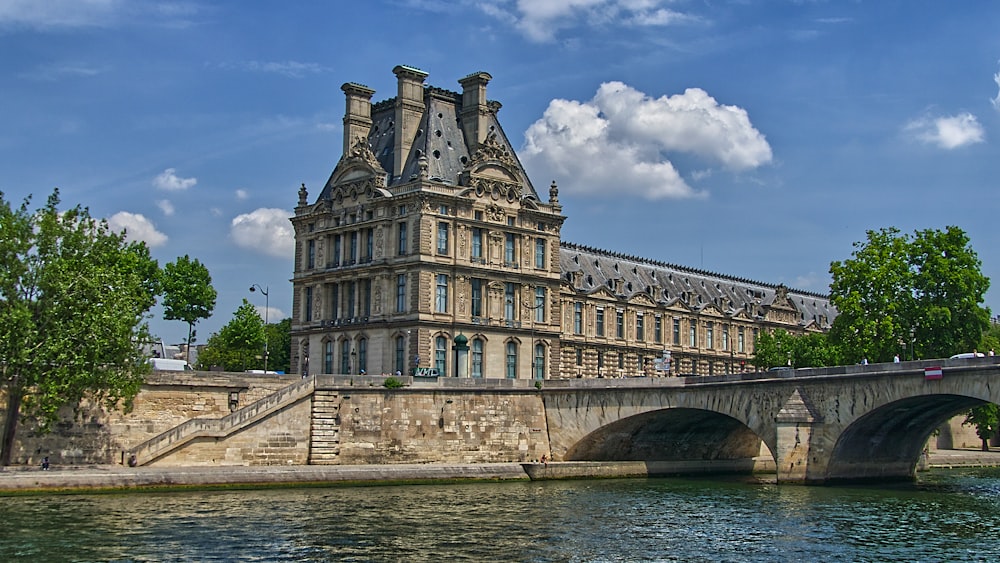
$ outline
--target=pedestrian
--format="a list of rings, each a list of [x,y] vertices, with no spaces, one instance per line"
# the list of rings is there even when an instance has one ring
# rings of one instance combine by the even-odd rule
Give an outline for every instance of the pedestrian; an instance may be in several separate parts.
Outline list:
[[[894,363],[900,363],[900,358],[898,354],[894,355]]]
[[[865,356],[862,361],[862,365],[868,365],[868,360]]]
[[[41,469],[44,471],[48,471],[50,466],[49,457],[45,456],[42,461],[41,465]]]
[[[991,347],[991,349],[989,349],[988,354],[989,357],[993,357],[995,354],[994,355],[994,351]]]

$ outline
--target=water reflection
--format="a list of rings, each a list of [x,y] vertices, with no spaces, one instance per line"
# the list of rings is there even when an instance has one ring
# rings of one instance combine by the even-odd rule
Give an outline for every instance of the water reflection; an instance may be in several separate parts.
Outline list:
[[[991,537],[1000,524],[1000,473],[994,470],[954,471],[927,474],[917,486],[821,488],[721,481],[665,479],[299,489],[181,493],[120,494],[0,498],[5,521],[0,530],[0,560],[151,561],[442,561],[798,561],[999,560],[1000,554]]]

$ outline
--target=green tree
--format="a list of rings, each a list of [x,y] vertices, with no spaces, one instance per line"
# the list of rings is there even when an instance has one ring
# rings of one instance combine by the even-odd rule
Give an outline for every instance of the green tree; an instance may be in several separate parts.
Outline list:
[[[290,372],[290,360],[291,338],[290,332],[291,322],[291,318],[286,318],[279,322],[269,324],[265,327],[268,341],[269,354],[268,365],[268,369],[279,371],[286,373]]]
[[[61,213],[59,193],[56,189],[41,209],[29,211],[30,198],[14,209],[0,193],[0,377],[0,384],[6,392],[7,407],[0,453],[0,464],[9,466],[18,423],[27,417],[38,421],[44,431],[56,420],[59,407],[78,403],[85,395],[103,402],[110,408],[129,406],[149,369],[136,343],[150,339],[145,318],[155,302],[159,269],[144,243],[126,241],[124,233],[112,233],[106,222],[93,219],[86,208],[76,207]]]
[[[263,349],[265,334],[263,321],[253,305],[244,298],[242,303],[228,324],[210,337],[204,350],[199,354],[198,363],[200,369],[210,369],[214,367],[221,367],[227,371],[245,371],[249,369],[263,369]]]
[[[776,329],[773,333],[764,330],[759,333],[755,346],[755,352],[752,362],[756,367],[764,369],[779,366],[791,366],[795,347],[793,336],[783,329]]]
[[[992,403],[988,403],[971,409],[966,415],[963,425],[971,426],[975,425],[977,435],[982,441],[982,451],[989,451],[989,439],[995,437],[1000,429],[1000,407]]]
[[[988,323],[989,311],[981,306],[990,281],[980,271],[981,263],[969,243],[968,237],[958,227],[948,227],[945,231],[929,230],[915,232],[912,238],[891,227],[867,232],[867,241],[855,243],[851,259],[831,263],[831,301],[839,311],[829,336],[847,362],[856,362],[864,358],[874,361],[890,361],[895,354],[903,352],[912,339],[918,357],[945,357],[959,351],[967,351],[977,346]]]
[[[190,359],[190,350],[195,338],[194,325],[201,319],[209,318],[216,304],[217,291],[213,288],[209,270],[197,260],[185,255],[165,265],[161,277],[163,297],[164,319],[184,321],[188,325],[187,350],[187,359]]]

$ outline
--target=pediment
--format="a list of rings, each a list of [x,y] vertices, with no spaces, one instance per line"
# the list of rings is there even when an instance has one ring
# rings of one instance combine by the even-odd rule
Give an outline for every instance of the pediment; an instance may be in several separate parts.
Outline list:
[[[655,306],[656,304],[652,298],[646,293],[642,292],[635,294],[628,299],[628,302],[632,304],[644,305],[651,306]]]
[[[387,174],[373,153],[366,139],[359,136],[349,151],[344,154],[336,166],[327,184],[327,187],[345,183],[352,183],[371,178],[378,187],[385,187]]]

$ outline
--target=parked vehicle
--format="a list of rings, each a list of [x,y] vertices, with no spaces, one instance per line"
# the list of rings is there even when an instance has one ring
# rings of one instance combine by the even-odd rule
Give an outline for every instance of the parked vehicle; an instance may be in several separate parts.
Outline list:
[[[950,359],[965,359],[972,358],[985,357],[985,353],[975,352],[970,352],[966,353],[962,353],[956,354],[951,356]]]

